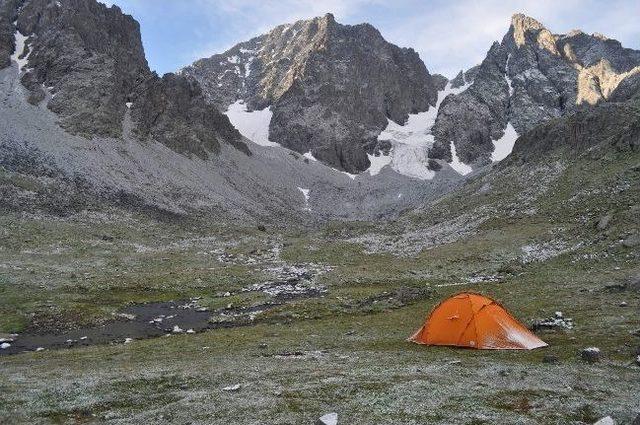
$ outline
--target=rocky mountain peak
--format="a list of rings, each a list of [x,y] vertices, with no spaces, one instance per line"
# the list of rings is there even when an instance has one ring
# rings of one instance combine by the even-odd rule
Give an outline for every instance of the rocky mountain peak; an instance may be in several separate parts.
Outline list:
[[[0,59],[0,66],[14,65],[23,86],[29,90],[28,100],[33,105],[45,107],[58,114],[60,126],[70,133],[89,137],[124,137],[124,122],[130,111],[134,130],[131,134],[149,136],[183,153],[207,157],[206,152],[216,152],[219,142],[227,142],[246,151],[246,147],[227,119],[205,103],[201,90],[195,82],[189,82],[183,77],[161,79],[149,69],[142,44],[139,23],[115,6],[108,7],[94,0],[12,0],[0,3],[0,53],[13,52],[10,60]],[[156,111],[155,115],[135,113],[146,98],[159,102],[149,110]]]
[[[526,36],[528,32],[533,32],[537,34],[540,31],[545,30],[545,28],[540,22],[533,18],[525,15],[521,13],[517,13],[512,16],[511,21],[511,29],[513,32],[513,38],[515,42],[518,46],[523,46],[526,42]]]
[[[458,156],[466,163],[486,163],[504,157],[499,152],[511,152],[516,137],[551,119],[573,113],[584,104],[592,105],[614,98],[622,100],[637,93],[639,82],[640,51],[625,48],[617,41],[603,36],[589,35],[581,31],[573,31],[565,35],[552,33],[538,21],[521,13],[512,17],[510,28],[500,43],[494,43],[479,67],[472,84],[462,92],[444,100],[432,131],[436,141],[430,152],[432,158],[453,159],[452,143]],[[461,85],[459,75],[454,82]]]
[[[377,137],[390,120],[403,125],[410,113],[422,112],[435,105],[440,80],[431,76],[419,56],[413,49],[401,48],[387,42],[376,28],[368,24],[344,25],[337,22],[331,14],[276,27],[268,33],[237,45],[226,52],[198,61],[180,72],[199,81],[208,100],[224,112],[232,105],[241,101],[247,112],[269,109],[272,117],[269,121],[268,139],[302,154],[308,153],[317,159],[340,170],[356,173],[367,169],[371,165],[367,155],[377,150]]]

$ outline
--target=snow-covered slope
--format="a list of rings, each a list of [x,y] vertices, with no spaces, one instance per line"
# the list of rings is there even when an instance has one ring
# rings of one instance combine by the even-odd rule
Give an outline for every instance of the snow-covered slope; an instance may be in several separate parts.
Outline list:
[[[438,99],[436,105],[425,112],[410,115],[406,123],[400,125],[390,119],[386,128],[378,137],[378,141],[390,141],[392,146],[388,155],[380,155],[376,157],[368,156],[373,163],[368,171],[372,175],[378,174],[383,167],[387,165],[400,174],[410,177],[425,180],[431,180],[436,172],[430,168],[429,162],[428,151],[434,143],[434,138],[431,131],[436,119],[440,105],[448,95],[461,93],[467,88],[468,84],[454,89],[449,81],[444,90],[438,92]],[[452,167],[459,173],[464,175],[459,168]]]

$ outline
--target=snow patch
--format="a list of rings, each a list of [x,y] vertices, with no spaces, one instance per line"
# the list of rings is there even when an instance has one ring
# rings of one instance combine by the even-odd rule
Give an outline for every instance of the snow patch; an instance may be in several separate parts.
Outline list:
[[[21,71],[28,62],[28,58],[30,54],[30,49],[28,54],[23,58],[19,57],[24,53],[26,40],[28,39],[28,36],[25,36],[17,29],[14,35],[15,41],[15,50],[10,59],[18,64],[18,70]]]
[[[500,139],[493,141],[494,149],[491,155],[491,160],[495,162],[501,161],[509,155],[512,151],[516,141],[518,137],[518,135],[511,123],[509,121],[503,135]]]
[[[509,89],[509,94],[510,98],[513,95],[514,91],[512,81],[508,74],[509,74],[509,61],[511,57],[511,54],[509,54],[506,61],[505,68],[505,78],[507,82]]]
[[[298,187],[298,191],[299,189],[302,193],[304,197],[305,201],[305,206],[304,210],[309,211],[311,211],[311,207],[310,209],[309,204],[310,194],[309,196],[310,189],[306,189],[304,188]]]
[[[445,98],[450,94],[457,95],[469,88],[470,82],[458,88],[452,88],[449,82],[443,91],[438,92],[438,97],[435,107],[430,107],[427,111],[409,115],[407,122],[400,125],[389,119],[387,127],[378,136],[379,141],[391,140],[392,148],[388,159],[375,157],[375,162],[371,161],[372,157],[368,156],[372,164],[369,170],[371,175],[377,174],[381,168],[389,164],[399,174],[423,180],[431,180],[436,173],[428,168],[428,151],[434,142],[434,138],[431,134],[431,130],[436,120],[439,108]]]
[[[269,141],[269,125],[273,114],[269,107],[259,111],[248,112],[246,105],[243,100],[239,100],[228,107],[228,109],[225,113],[234,127],[238,129],[243,136],[262,146],[280,146],[279,144]]]
[[[369,160],[371,164],[368,170],[371,176],[376,175],[386,166],[392,161],[392,157],[389,155],[384,155],[380,152],[378,156],[367,154]]]
[[[452,158],[450,165],[456,172],[462,175],[466,175],[473,171],[472,167],[464,163],[459,159],[454,142],[452,141],[450,144],[451,148]]]
[[[303,154],[303,157],[308,159],[312,161],[317,161],[317,159],[312,155],[311,151],[307,152],[308,153]]]

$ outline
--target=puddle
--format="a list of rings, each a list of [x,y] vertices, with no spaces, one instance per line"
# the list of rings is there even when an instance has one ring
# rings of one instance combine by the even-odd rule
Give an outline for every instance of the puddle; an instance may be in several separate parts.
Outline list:
[[[55,349],[113,343],[123,343],[129,340],[141,339],[161,336],[179,330],[183,332],[197,332],[211,327],[210,319],[211,313],[200,309],[191,301],[173,302],[154,303],[130,306],[119,313],[116,319],[102,325],[74,330],[62,333],[24,334],[19,335],[9,342],[10,347],[0,350],[0,355],[16,354],[25,351],[36,351],[40,349]]]

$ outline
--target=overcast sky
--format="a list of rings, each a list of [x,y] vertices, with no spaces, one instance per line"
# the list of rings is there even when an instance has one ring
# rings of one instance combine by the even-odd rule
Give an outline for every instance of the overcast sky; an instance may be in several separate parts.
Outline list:
[[[493,41],[500,40],[508,29],[511,15],[516,12],[525,13],[539,20],[553,33],[565,33],[576,27],[589,33],[598,32],[619,40],[626,47],[640,49],[640,0],[382,0],[111,0],[104,3],[115,4],[140,22],[143,40],[150,66],[160,74],[176,70],[200,58],[224,51],[235,44],[265,32],[277,25],[332,12],[340,23],[353,24],[368,22],[378,28],[387,40],[400,46],[415,48],[431,73],[441,73],[449,77],[480,62]]]

